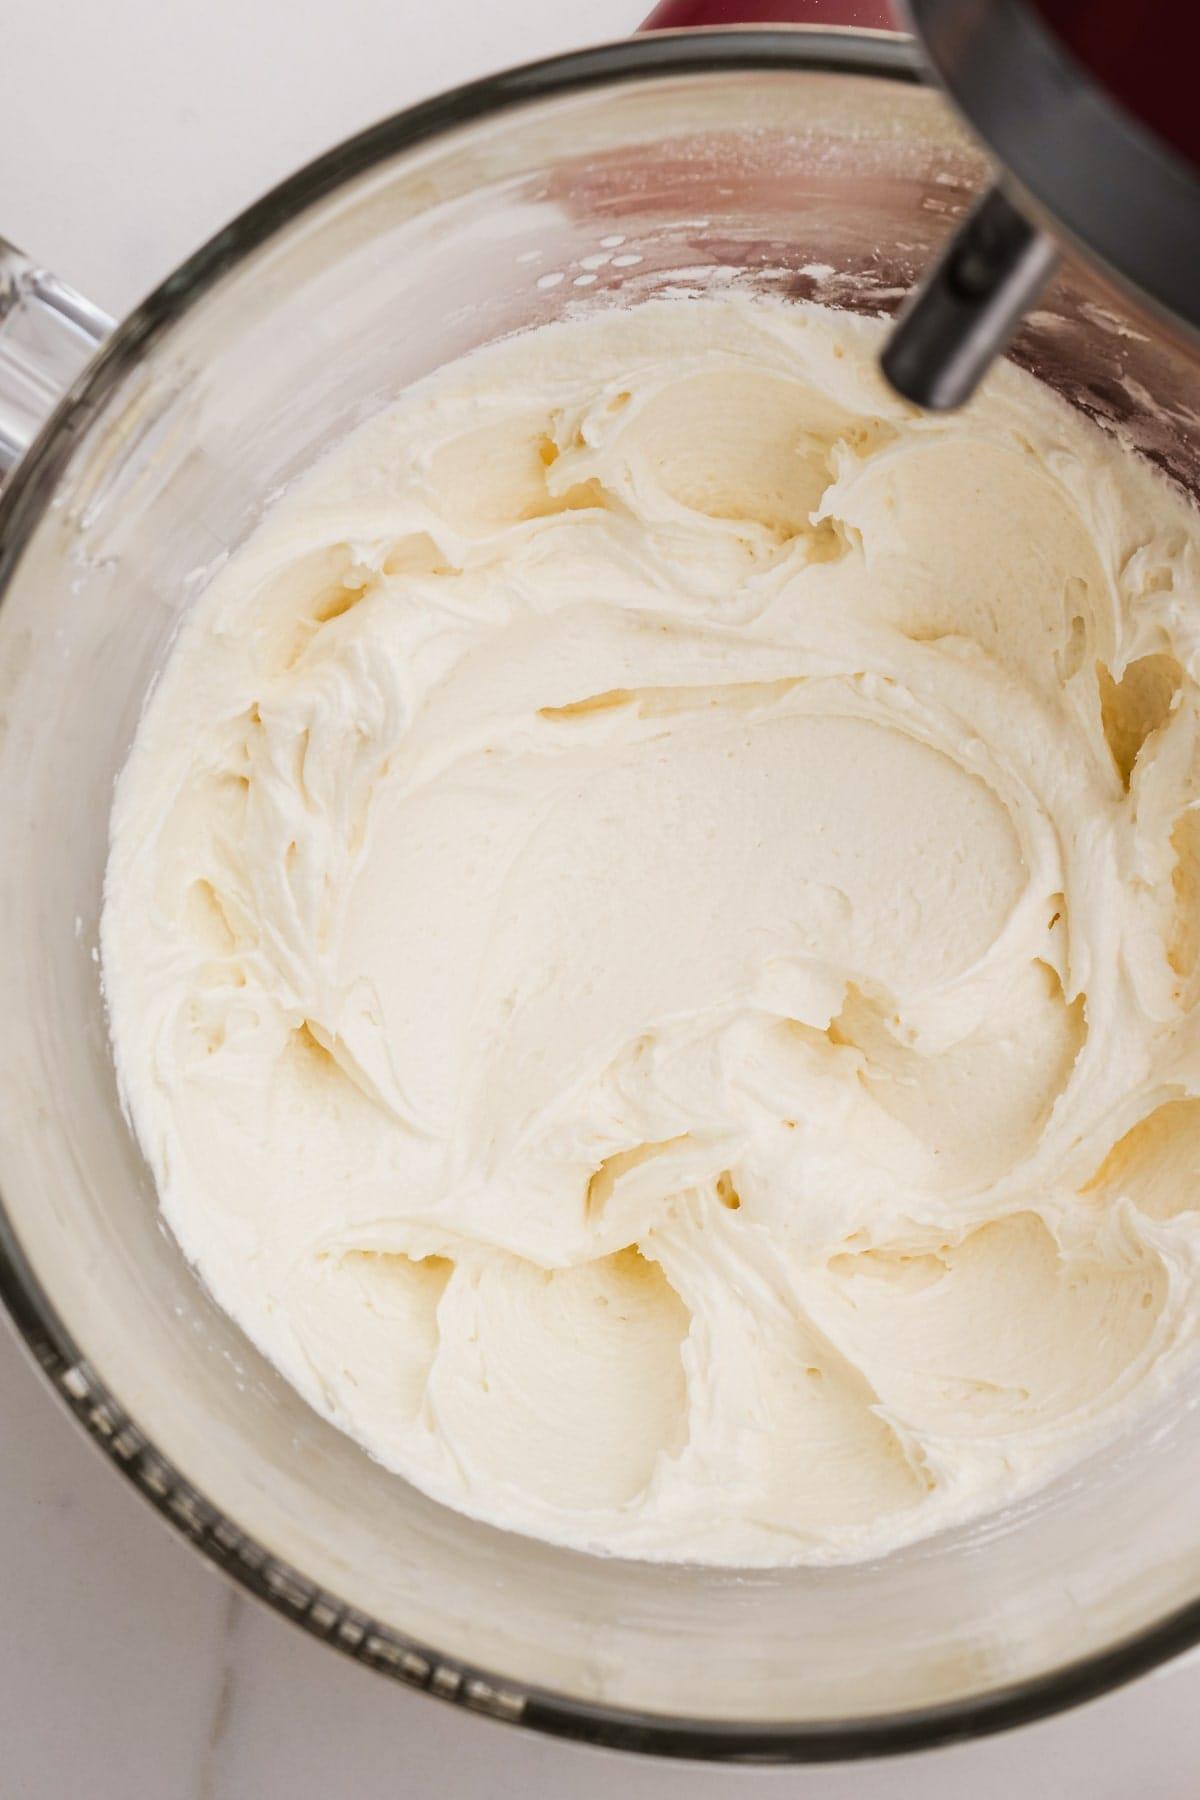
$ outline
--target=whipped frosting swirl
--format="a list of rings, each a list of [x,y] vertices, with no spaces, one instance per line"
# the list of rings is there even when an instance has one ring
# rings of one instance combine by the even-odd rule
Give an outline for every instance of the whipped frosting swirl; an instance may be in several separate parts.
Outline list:
[[[708,298],[599,313],[478,351],[404,393],[281,498],[191,609],[148,705],[116,796],[101,946],[119,1077],[169,1223],[212,1292],[312,1404],[428,1493],[492,1522],[588,1549],[749,1565],[869,1556],[1010,1502],[1123,1426],[1194,1357],[1200,1282],[1200,524],[1180,496],[1028,377],[1004,367],[962,416],[917,417],[875,375],[878,326],[817,308]]]

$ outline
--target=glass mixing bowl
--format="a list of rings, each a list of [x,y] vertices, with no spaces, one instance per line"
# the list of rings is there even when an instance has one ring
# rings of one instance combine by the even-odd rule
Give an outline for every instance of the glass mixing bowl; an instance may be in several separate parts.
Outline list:
[[[196,1547],[283,1614],[375,1669],[481,1712],[558,1734],[647,1751],[763,1761],[864,1755],[970,1735],[1090,1696],[1200,1639],[1200,1421],[1187,1394],[1030,1504],[863,1566],[754,1572],[645,1565],[579,1554],[487,1528],[425,1499],[312,1412],[211,1301],[158,1219],[155,1193],[114,1089],[96,947],[110,799],[145,697],[189,600],[288,480],[407,383],[478,343],[577,310],[729,285],[871,311],[892,311],[985,174],[938,97],[919,86],[911,47],[888,35],[797,29],[655,36],[566,57],[484,81],[389,120],[324,157],[255,206],[184,265],[109,339],[17,464],[0,503],[0,1094],[0,1284],[13,1317],[52,1383],[113,1461]],[[1072,264],[1015,346],[1019,358],[1193,489],[1198,485],[1200,366]],[[57,365],[104,326],[85,306],[12,257],[0,258],[0,455],[11,459]]]

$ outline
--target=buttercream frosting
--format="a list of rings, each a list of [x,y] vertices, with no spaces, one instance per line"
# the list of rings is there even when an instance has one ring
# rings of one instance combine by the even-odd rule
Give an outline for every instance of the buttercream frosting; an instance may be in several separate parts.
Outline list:
[[[1192,1357],[1200,1300],[1200,529],[1183,498],[1025,374],[1003,367],[963,415],[917,416],[875,374],[879,326],[818,308],[711,298],[597,313],[480,350],[408,390],[282,496],[191,607],[147,707],[116,795],[101,944],[118,1075],[169,1224],[217,1299],[313,1405],[429,1494],[502,1526],[622,1555],[752,1564],[866,1557],[1006,1504],[1133,1420]]]

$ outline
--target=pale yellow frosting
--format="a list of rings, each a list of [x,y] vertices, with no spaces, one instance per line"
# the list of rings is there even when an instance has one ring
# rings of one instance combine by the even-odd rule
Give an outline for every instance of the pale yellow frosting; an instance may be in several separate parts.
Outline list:
[[[1005,367],[964,415],[918,418],[875,375],[878,326],[815,308],[705,298],[600,313],[479,351],[402,395],[283,497],[192,608],[145,712],[115,804],[102,950],[119,1078],[172,1228],[215,1296],[315,1406],[428,1493],[496,1523],[576,1545],[656,1558],[765,1563],[863,1557],[1006,1504],[1136,1417],[1194,1354],[1200,1286],[1200,527],[1181,497],[1027,377]]]

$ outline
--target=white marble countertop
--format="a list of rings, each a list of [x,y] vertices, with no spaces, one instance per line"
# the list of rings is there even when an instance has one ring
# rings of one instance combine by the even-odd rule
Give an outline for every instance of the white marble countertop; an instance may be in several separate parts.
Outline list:
[[[711,1800],[787,1793],[817,1800],[1010,1800],[1186,1800],[1200,1792],[1200,1663],[1179,1664],[1063,1718],[962,1748],[870,1765],[791,1771],[735,1771],[655,1764],[532,1738],[394,1686],[328,1651],[227,1585],[164,1527],[80,1436],[6,1331],[0,1331],[0,1594],[0,1798],[9,1800],[292,1800],[392,1794],[576,1800]],[[229,0],[14,0],[5,10],[0,76],[0,229],[111,311],[121,313],[181,257],[266,186],[333,141],[420,96],[502,64],[630,30],[650,0]]]

